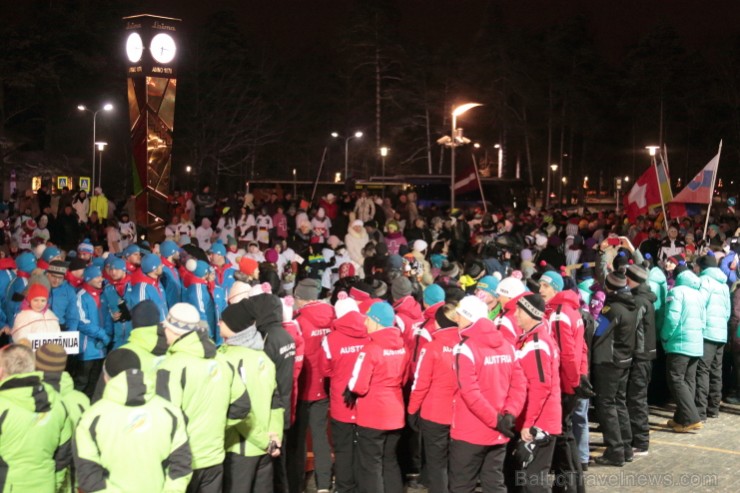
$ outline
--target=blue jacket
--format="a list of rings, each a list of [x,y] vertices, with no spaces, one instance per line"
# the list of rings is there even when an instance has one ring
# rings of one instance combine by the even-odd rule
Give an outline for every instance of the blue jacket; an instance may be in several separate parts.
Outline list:
[[[169,307],[171,307],[175,304],[183,301],[183,288],[181,279],[179,273],[176,268],[170,269],[167,265],[163,265],[163,273],[160,279],[163,287],[166,300]]]
[[[730,264],[737,258],[737,254],[733,251],[730,251],[727,255],[722,258],[720,262],[719,269],[724,273],[727,278],[727,284],[731,286],[738,280],[737,275],[737,269],[734,270],[730,269]]]
[[[73,331],[77,331],[80,318],[76,302],[77,294],[72,286],[65,280],[61,285],[51,290],[49,304],[52,310],[59,320],[59,323],[63,330]]]
[[[23,277],[17,277],[11,281],[7,289],[5,296],[5,310],[6,322],[8,326],[12,327],[15,319],[16,314],[20,311],[20,307],[22,300],[18,301],[13,300],[14,295],[19,295],[23,297],[22,293],[28,285],[28,279]]]
[[[92,295],[83,288],[77,294],[77,304],[80,320],[78,327],[80,334],[80,350],[79,359],[83,361],[102,359],[106,357],[107,351],[107,347],[111,340],[111,335],[106,331],[102,322],[102,302],[100,309],[97,305]]]
[[[159,290],[154,286],[146,282],[139,282],[134,284],[132,279],[131,302],[128,307],[132,309],[140,302],[148,299],[154,302],[158,307],[160,314],[160,321],[164,321],[168,311],[168,306],[161,285]]]
[[[207,322],[209,330],[209,336],[217,345],[221,345],[223,341],[220,335],[218,324],[220,313],[215,300],[209,291],[206,284],[197,283],[193,283],[187,288],[186,295],[186,302],[194,306],[199,312],[201,321]]]
[[[127,343],[132,330],[131,320],[123,322],[114,320],[113,315],[120,312],[119,303],[122,299],[129,305],[132,291],[131,285],[127,283],[124,288],[124,295],[122,298],[118,293],[115,286],[111,284],[106,284],[103,289],[101,296],[101,311],[103,316],[105,329],[107,333],[112,334],[113,342],[113,350]]]
[[[656,334],[660,334],[665,321],[666,299],[668,292],[668,288],[667,279],[663,271],[658,267],[654,267],[649,270],[648,282],[650,290],[656,295],[657,299],[654,303],[655,313],[655,320]]]
[[[218,279],[218,274],[216,274],[216,285],[224,289],[226,293],[228,293],[235,281],[234,274],[236,270],[232,264],[228,264],[223,272],[223,278],[221,283]]]
[[[701,290],[706,299],[706,308],[707,318],[703,332],[703,336],[705,340],[721,343],[727,343],[728,327],[728,323],[731,313],[731,303],[729,289],[727,283],[727,276],[718,268],[714,267],[710,267],[700,272]]]
[[[701,281],[693,272],[686,270],[678,275],[675,286],[671,289],[666,300],[666,311],[664,324],[661,333],[661,339],[666,353],[680,354],[692,357],[703,357],[703,331],[707,321],[705,296],[701,291]]]
[[[16,277],[15,272],[11,269],[2,269],[0,272],[0,328],[7,325],[7,317],[5,311],[5,297],[8,291],[8,287]]]

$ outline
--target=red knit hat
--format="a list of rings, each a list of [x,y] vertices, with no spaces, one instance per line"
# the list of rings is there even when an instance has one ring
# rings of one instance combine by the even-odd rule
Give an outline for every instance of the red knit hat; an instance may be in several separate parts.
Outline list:
[[[239,267],[241,272],[247,275],[252,276],[258,268],[259,266],[257,261],[251,258],[247,257],[242,257],[239,262]]]
[[[29,301],[38,298],[49,298],[49,292],[47,288],[41,284],[37,283],[32,285],[29,289],[26,297]]]

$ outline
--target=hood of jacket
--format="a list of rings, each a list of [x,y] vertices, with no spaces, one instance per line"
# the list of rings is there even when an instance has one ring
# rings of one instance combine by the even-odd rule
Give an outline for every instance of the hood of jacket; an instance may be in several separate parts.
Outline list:
[[[632,290],[633,295],[640,296],[646,299],[652,303],[656,303],[654,302],[657,301],[657,295],[651,291],[647,283],[642,283]]]
[[[560,291],[550,300],[549,305],[560,305],[569,306],[575,310],[579,309],[580,305],[580,301],[579,294],[572,290],[568,289],[569,290]]]
[[[368,336],[367,330],[365,324],[366,316],[357,311],[352,311],[333,321],[333,329],[338,332],[353,338],[364,338]]]
[[[436,330],[432,335],[433,340],[439,340],[443,342],[443,343],[447,343],[453,346],[460,342],[460,338],[459,329],[456,327],[447,327],[449,328],[440,329]]]
[[[459,334],[461,338],[467,338],[482,346],[495,348],[501,346],[504,341],[503,337],[489,318],[481,318],[470,326],[462,330]]]
[[[699,290],[701,286],[701,282],[698,276],[697,276],[691,271],[687,270],[680,273],[677,277],[675,286],[685,286],[697,290]]]
[[[0,385],[0,396],[10,402],[14,405],[31,412],[48,412],[51,408],[51,397],[47,391],[47,387],[42,384],[42,372],[30,372],[11,376],[4,380]]]
[[[727,283],[727,277],[719,268],[715,267],[710,267],[705,269],[701,272],[699,277],[707,277],[713,279],[722,284]]]
[[[423,317],[428,320],[432,320],[435,318],[437,310],[445,305],[445,301],[441,301],[426,308],[423,313]]]
[[[130,369],[122,372],[109,380],[106,385],[103,394],[103,399],[125,406],[139,406],[144,404],[150,400],[154,394],[154,390],[152,385],[146,381],[144,373],[140,370],[136,369]]]
[[[418,302],[410,295],[401,298],[393,307],[397,315],[402,314],[407,316],[413,319],[417,320],[422,318],[422,311],[420,306]]]
[[[321,301],[313,301],[303,306],[298,312],[297,318],[301,324],[301,320],[305,320],[315,327],[324,328],[331,327],[331,323],[335,318],[335,313],[334,308],[331,304]]]
[[[648,280],[653,283],[665,285],[667,284],[667,279],[664,273],[659,267],[654,267],[650,269],[648,276]]]
[[[243,300],[236,304],[243,312],[242,318],[247,325],[255,324],[258,330],[263,336],[276,326],[282,327],[283,315],[283,307],[282,303],[278,297],[272,294],[263,293]]]
[[[154,326],[140,327],[133,329],[129,337],[129,343],[141,348],[151,353],[156,356],[162,356],[166,354],[168,347],[164,329],[159,325]]]
[[[400,349],[404,347],[404,341],[400,330],[396,327],[387,327],[379,330],[369,335],[372,341],[378,343],[382,348],[396,350]]]
[[[49,385],[61,395],[65,395],[74,390],[74,383],[70,374],[65,371],[61,372],[43,372],[43,377],[42,375],[43,382]]]
[[[633,310],[637,307],[633,296],[630,290],[624,289],[618,291],[610,292],[606,295],[605,304],[607,306],[612,304],[617,303],[622,305],[629,310]]]
[[[169,348],[168,353],[182,353],[199,358],[206,359],[214,358],[216,354],[216,347],[213,341],[210,340],[207,332],[199,330],[194,330],[180,336]]]

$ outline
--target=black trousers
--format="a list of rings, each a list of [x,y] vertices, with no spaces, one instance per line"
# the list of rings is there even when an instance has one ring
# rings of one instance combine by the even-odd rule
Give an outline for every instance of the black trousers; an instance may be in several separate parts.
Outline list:
[[[696,374],[699,358],[673,353],[667,354],[667,379],[669,388],[676,404],[676,410],[674,414],[674,420],[677,424],[685,426],[699,422],[700,418],[695,403],[696,379]]]
[[[403,493],[403,482],[397,456],[397,450],[402,430],[380,430],[358,426],[356,430],[357,436],[357,456],[359,492],[364,493]]]
[[[490,446],[477,445],[462,441],[451,439],[449,453],[449,493],[474,493],[479,479],[482,493],[506,493],[504,478],[503,466],[506,453],[506,444]]]
[[[306,437],[309,427],[311,431],[312,447],[314,458],[314,473],[317,489],[330,489],[332,482],[332,467],[331,450],[327,434],[328,428],[328,414],[329,402],[328,398],[316,401],[298,401],[296,408],[296,422],[290,430],[286,459],[289,493],[303,493],[305,486],[305,469],[307,449],[306,444]]]
[[[446,493],[449,491],[448,486],[449,481],[448,476],[448,469],[450,434],[450,426],[429,421],[422,418],[420,421],[420,427],[423,445],[424,454],[426,461],[426,483],[428,487],[428,493]]]
[[[289,429],[285,429],[283,432],[283,438],[281,446],[281,453],[278,457],[272,458],[273,468],[273,487],[275,493],[288,493],[288,483],[286,465],[286,457]]]
[[[355,472],[356,464],[355,458],[356,452],[355,441],[356,437],[355,424],[342,422],[332,419],[331,422],[331,429],[332,441],[334,448],[335,493],[356,493],[358,489]]]
[[[200,469],[193,470],[193,475],[185,493],[221,493],[223,484],[223,464],[219,464],[217,465]]]
[[[97,383],[102,371],[103,365],[103,358],[98,360],[87,360],[85,361],[77,360],[75,364],[74,381],[74,388],[88,396],[88,398],[92,399]]]
[[[573,432],[573,414],[579,399],[573,394],[561,393],[562,421],[562,434],[557,436],[553,455],[552,468],[557,477],[553,491],[558,492],[585,492],[581,466],[577,444]]]
[[[273,469],[272,458],[267,454],[251,457],[246,457],[235,453],[227,452],[224,465],[223,493],[273,493]]]
[[[629,379],[627,389],[627,407],[631,424],[632,438],[631,446],[637,448],[647,450],[649,447],[649,421],[648,390],[652,373],[652,360],[640,360],[634,359],[629,374]]]
[[[701,420],[706,420],[707,415],[717,416],[719,413],[719,408],[722,396],[722,366],[724,350],[724,343],[722,343],[704,340],[704,356],[698,361],[696,373],[696,389],[695,402],[698,414]]]
[[[627,384],[629,376],[629,368],[620,369],[612,365],[594,365],[591,373],[593,380],[594,390],[596,394],[594,402],[606,447],[604,457],[612,461],[623,462],[632,455],[631,445],[632,439],[630,419],[627,408],[626,399]]]
[[[535,449],[533,460],[524,468],[522,463],[516,464],[516,470],[514,474],[514,487],[508,490],[525,493],[542,493],[551,491],[552,483],[549,477],[549,472],[555,448],[556,441],[554,437],[550,437],[549,441],[545,444],[538,445]],[[511,451],[516,450],[517,445],[517,441],[512,440],[507,448]]]

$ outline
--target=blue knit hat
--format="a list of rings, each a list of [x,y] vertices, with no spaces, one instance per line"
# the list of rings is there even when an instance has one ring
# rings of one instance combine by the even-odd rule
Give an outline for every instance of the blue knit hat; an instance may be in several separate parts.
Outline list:
[[[106,260],[101,257],[93,257],[91,260],[91,265],[97,266],[103,269],[105,265],[105,261]]]
[[[102,272],[99,266],[91,265],[84,270],[84,282],[88,282],[95,278],[102,276]]]
[[[383,327],[390,327],[394,325],[395,313],[391,305],[388,302],[382,301],[373,304],[367,312],[368,317]]]
[[[443,288],[437,284],[432,284],[425,288],[423,294],[423,300],[426,305],[431,306],[436,304],[445,300],[445,294]]]
[[[224,245],[220,241],[215,243],[211,245],[210,253],[219,255],[224,256],[227,254],[226,249]]]
[[[148,274],[152,272],[162,265],[162,263],[158,255],[152,254],[146,254],[143,258],[141,262],[141,269],[144,274]]]
[[[201,260],[197,260],[195,269],[193,272],[194,275],[199,278],[203,278],[209,271],[210,267],[209,264]]]
[[[59,256],[61,253],[59,249],[58,248],[53,246],[48,246],[44,251],[41,258],[46,262],[50,262],[53,258]]]
[[[123,254],[124,258],[128,258],[130,256],[137,253],[141,254],[141,250],[138,245],[132,244],[127,247],[123,250]]]
[[[94,253],[94,248],[89,239],[84,239],[83,242],[78,245],[77,250],[80,253],[87,253],[91,255]]]
[[[160,245],[160,252],[163,257],[167,258],[173,255],[179,251],[179,247],[174,241],[170,240],[164,240]]]
[[[547,271],[540,276],[539,283],[545,283],[552,287],[556,292],[562,291],[564,287],[564,281],[561,275],[556,272],[552,271]]]
[[[122,270],[126,270],[126,262],[122,259],[118,257],[114,256],[110,256],[107,262],[107,265],[108,263],[110,269]]]
[[[30,252],[25,252],[16,257],[16,265],[17,269],[30,275],[37,266],[37,262],[35,256]]]
[[[489,294],[494,297],[497,297],[496,290],[499,284],[499,280],[493,276],[487,275],[480,279],[477,284],[477,289],[481,290]]]

